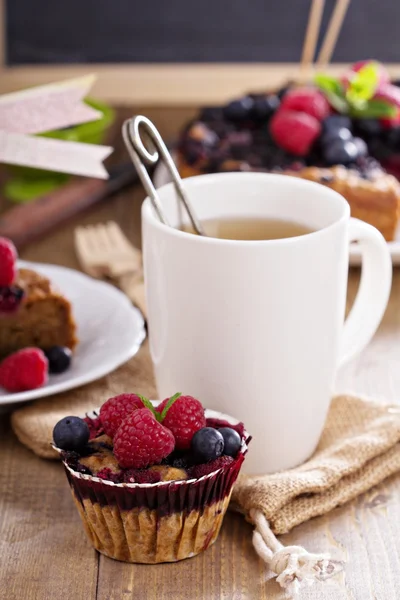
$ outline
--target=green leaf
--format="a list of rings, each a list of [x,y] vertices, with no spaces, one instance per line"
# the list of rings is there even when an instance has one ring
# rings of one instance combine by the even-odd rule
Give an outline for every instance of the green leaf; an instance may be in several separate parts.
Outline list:
[[[156,418],[158,421],[159,419],[157,418],[158,414],[155,410],[155,409],[151,401],[145,397],[139,394],[136,395],[142,400],[142,401],[146,408],[148,408],[153,414]]]
[[[177,393],[170,397],[163,410],[160,417],[160,418],[161,423],[164,419],[168,411],[173,404],[182,394],[183,393]]]
[[[398,109],[394,106],[382,100],[371,99],[365,103],[365,105],[362,109],[355,106],[350,108],[349,115],[353,118],[377,118],[388,117],[390,118],[396,116]]]
[[[342,84],[339,79],[323,74],[317,74],[314,79],[316,85],[326,97],[331,106],[340,113],[348,113],[348,103],[345,96],[345,92]]]
[[[362,103],[371,99],[375,94],[379,81],[379,77],[378,64],[371,62],[361,68],[352,78],[349,83],[349,86],[346,92],[346,98],[350,105],[362,108]]]
[[[322,91],[330,94],[334,94],[340,97],[344,97],[344,93],[343,86],[339,79],[325,74],[320,73],[315,75],[314,81],[317,87]]]
[[[337,111],[342,114],[347,114],[349,110],[349,107],[347,101],[343,98],[337,95],[332,93],[324,92],[324,94],[326,97],[331,106]]]

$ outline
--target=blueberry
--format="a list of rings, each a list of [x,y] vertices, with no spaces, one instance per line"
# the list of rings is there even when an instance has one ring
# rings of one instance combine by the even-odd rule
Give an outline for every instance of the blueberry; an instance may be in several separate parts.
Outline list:
[[[255,97],[253,105],[251,112],[252,117],[257,120],[262,120],[266,119],[272,115],[278,108],[280,104],[280,101],[277,95],[273,94],[267,96],[263,96]]]
[[[224,115],[226,119],[234,121],[241,121],[249,118],[252,109],[254,104],[254,100],[248,96],[242,98],[238,100],[234,100],[224,107]]]
[[[224,454],[234,457],[236,457],[237,453],[241,446],[241,440],[240,436],[237,431],[231,428],[227,427],[223,427],[218,430],[221,434],[224,440]]]
[[[186,450],[183,451],[179,450],[175,450],[161,462],[175,468],[185,469],[191,466],[192,461],[190,453]]]
[[[67,370],[70,366],[71,362],[72,353],[70,349],[66,347],[54,346],[44,351],[49,363],[49,372],[52,374],[58,374],[62,373]]]
[[[364,119],[357,119],[355,122],[355,127],[357,132],[364,136],[369,138],[377,136],[381,133],[382,127],[378,119],[366,118]]]
[[[384,141],[391,150],[396,153],[399,151],[400,147],[400,127],[396,126],[392,127],[386,131],[384,137]]]
[[[351,126],[351,121],[349,117],[342,115],[331,115],[322,121],[322,126],[323,132],[330,130],[338,130],[344,128],[351,130],[352,124]]]
[[[191,441],[191,448],[193,452],[196,463],[204,463],[215,459],[222,455],[224,448],[224,439],[222,435],[218,430],[211,427],[206,427],[197,431],[194,435]]]
[[[324,146],[330,144],[338,139],[343,141],[352,140],[352,135],[349,129],[341,127],[337,129],[332,128],[327,130],[323,132],[320,139],[320,143]]]
[[[252,137],[249,131],[237,131],[231,133],[227,136],[227,140],[230,146],[230,153],[231,157],[237,160],[243,160],[247,158],[252,141]]]
[[[69,416],[60,420],[55,426],[53,430],[53,439],[56,446],[64,450],[70,450],[77,451],[85,447],[89,439],[90,434],[88,426],[86,422],[78,417],[73,416]]]
[[[203,145],[199,142],[195,140],[188,139],[183,142],[181,148],[183,153],[185,157],[187,163],[192,166],[201,160],[206,159],[206,151]]]
[[[353,143],[356,145],[357,149],[357,157],[363,157],[367,156],[368,152],[368,148],[366,142],[362,139],[358,137],[354,137],[356,138],[353,138]]]
[[[375,158],[380,161],[385,160],[390,156],[392,152],[388,146],[383,140],[377,137],[370,140],[368,144],[369,151],[371,155]]]
[[[326,162],[329,165],[341,164],[346,165],[352,162],[357,158],[358,154],[358,150],[356,144],[352,140],[344,141],[339,139],[334,141],[330,144],[324,147],[323,155]]]
[[[199,117],[201,121],[208,122],[219,121],[223,119],[223,111],[222,107],[206,107],[201,110],[200,117]]]

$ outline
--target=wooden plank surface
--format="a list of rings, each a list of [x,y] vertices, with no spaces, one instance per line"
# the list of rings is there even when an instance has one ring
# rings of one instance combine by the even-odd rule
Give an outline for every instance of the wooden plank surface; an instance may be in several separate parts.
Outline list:
[[[206,600],[283,600],[284,596],[252,549],[251,528],[238,514],[227,514],[218,542],[204,554],[178,564],[148,566],[119,563],[98,555],[87,543],[60,464],[39,459],[17,442],[10,429],[8,415],[0,415],[0,600]],[[304,524],[282,538],[285,544],[303,544],[310,550],[331,552],[336,558],[348,558],[346,571],[333,580],[305,591],[300,600],[398,600],[400,596],[400,477],[393,477],[357,500],[326,515]],[[355,360],[339,373],[336,388],[341,391],[350,390],[385,401],[397,402],[400,395],[400,270],[395,270],[393,288],[389,306],[378,333],[368,348]],[[24,259],[51,262],[77,268],[72,244],[74,227],[78,224],[116,219],[135,243],[140,244],[139,211],[144,192],[138,188],[120,194],[26,249],[22,254]],[[164,135],[171,136],[191,111],[146,109],[146,113],[157,122]],[[360,273],[351,271],[349,285],[349,305],[354,297]]]

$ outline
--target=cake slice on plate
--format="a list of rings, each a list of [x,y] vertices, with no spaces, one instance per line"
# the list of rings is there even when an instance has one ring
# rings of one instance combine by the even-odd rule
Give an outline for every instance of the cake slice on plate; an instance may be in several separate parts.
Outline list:
[[[73,317],[71,304],[61,293],[55,290],[50,280],[39,273],[29,269],[17,269],[16,264],[17,253],[11,241],[0,237],[0,358],[4,357],[26,347],[34,347],[46,350],[56,346],[74,349],[77,343],[76,330],[76,325]]]
[[[178,148],[178,167],[183,177],[212,172],[243,171],[258,171],[283,173],[315,181],[336,190],[346,198],[350,205],[352,215],[375,226],[389,242],[394,239],[399,217],[400,195],[400,184],[397,178],[400,174],[400,88],[390,83],[385,67],[374,61],[364,61],[355,65],[340,79],[318,74],[315,84],[307,86],[288,86],[277,92],[251,94],[235,100],[222,107],[211,107],[203,109],[195,120],[188,124],[180,137]]]

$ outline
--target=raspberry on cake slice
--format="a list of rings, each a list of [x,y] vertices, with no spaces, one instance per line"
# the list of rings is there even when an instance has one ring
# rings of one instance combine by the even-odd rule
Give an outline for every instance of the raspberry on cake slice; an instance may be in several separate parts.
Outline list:
[[[17,252],[15,247],[11,240],[0,236],[0,287],[12,285],[15,279],[16,275],[16,268]]]

